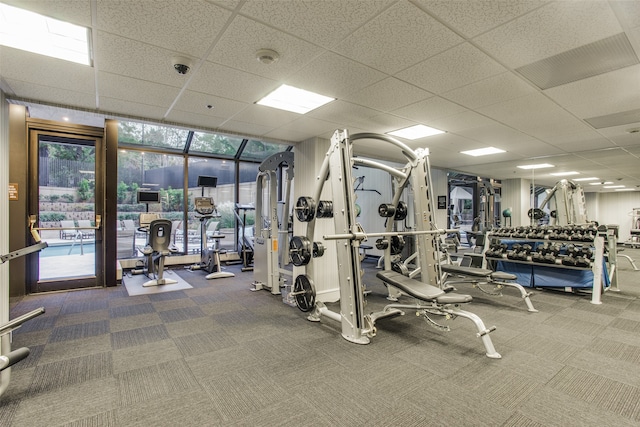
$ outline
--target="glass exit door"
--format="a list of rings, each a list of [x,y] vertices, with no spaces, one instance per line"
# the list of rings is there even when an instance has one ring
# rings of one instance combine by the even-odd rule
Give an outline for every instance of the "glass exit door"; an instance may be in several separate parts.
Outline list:
[[[35,217],[41,238],[49,246],[31,257],[29,264],[30,292],[41,292],[103,286],[101,215],[103,194],[98,165],[100,159],[101,139],[93,137],[74,137],[64,133],[32,131],[30,137],[31,143],[30,170],[38,172],[32,175],[30,188],[37,189],[37,203],[33,194],[30,211],[31,217]]]

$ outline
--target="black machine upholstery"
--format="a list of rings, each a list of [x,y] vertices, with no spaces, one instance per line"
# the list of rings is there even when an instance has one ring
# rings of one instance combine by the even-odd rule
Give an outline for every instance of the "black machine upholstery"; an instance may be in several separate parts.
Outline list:
[[[155,273],[156,278],[144,283],[143,287],[162,285],[176,283],[174,279],[167,279],[163,278],[165,257],[172,252],[170,247],[172,224],[170,220],[166,219],[154,219],[149,225],[147,246],[145,247],[144,252],[147,257],[147,272],[150,277]]]
[[[517,280],[517,276],[504,272],[495,272],[491,270],[466,266],[461,266],[450,264],[442,264],[441,268],[443,272],[456,275],[480,278],[490,278],[494,280],[507,281]]]
[[[166,219],[154,219],[149,226],[149,231],[148,244],[154,252],[165,256],[170,253],[169,247],[170,243],[172,224],[170,220]]]
[[[429,302],[435,302],[439,304],[454,304],[467,303],[472,301],[472,297],[469,295],[450,293],[446,293],[438,287],[423,283],[405,276],[392,270],[378,272],[376,276],[384,282],[417,299]]]

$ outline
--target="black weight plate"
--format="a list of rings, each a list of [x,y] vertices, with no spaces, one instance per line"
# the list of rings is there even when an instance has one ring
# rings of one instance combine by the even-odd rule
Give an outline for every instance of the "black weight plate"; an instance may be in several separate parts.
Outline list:
[[[309,222],[313,220],[315,216],[316,205],[313,199],[310,197],[303,196],[297,199],[295,210],[296,216],[300,222]]]
[[[315,306],[315,300],[316,296],[315,287],[311,279],[306,275],[298,275],[295,280],[292,291],[294,294],[295,301],[297,306],[301,311],[306,312],[311,311]]]
[[[394,220],[399,221],[403,221],[407,216],[408,212],[408,208],[407,204],[403,201],[400,201],[396,209],[394,216]]]
[[[300,266],[307,265],[310,261],[313,253],[312,244],[306,236],[294,236],[291,240],[289,246],[289,250],[291,262],[296,266]]]

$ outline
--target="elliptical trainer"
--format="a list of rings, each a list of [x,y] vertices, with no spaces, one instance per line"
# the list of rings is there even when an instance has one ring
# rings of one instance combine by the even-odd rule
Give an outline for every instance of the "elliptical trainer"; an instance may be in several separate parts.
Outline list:
[[[218,240],[225,237],[223,234],[213,234],[214,244],[212,248],[208,248],[207,241],[208,237],[206,227],[209,219],[221,217],[218,213],[212,197],[204,197],[204,187],[215,187],[217,183],[217,177],[198,176],[198,184],[202,188],[201,197],[195,197],[194,204],[196,213],[196,217],[200,222],[200,250],[201,258],[200,262],[189,267],[191,271],[202,269],[210,273],[206,276],[206,280],[232,277],[236,276],[232,273],[228,272],[223,272],[220,261],[220,250],[217,244]]]

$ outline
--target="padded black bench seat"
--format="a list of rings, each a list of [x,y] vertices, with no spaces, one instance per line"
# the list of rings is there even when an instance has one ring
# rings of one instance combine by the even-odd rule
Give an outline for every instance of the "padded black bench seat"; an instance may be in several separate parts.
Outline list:
[[[430,302],[434,301],[440,304],[452,304],[467,303],[472,301],[472,297],[469,295],[450,293],[446,293],[439,288],[418,281],[391,270],[378,272],[376,276],[386,283],[417,299]]]
[[[491,270],[487,269],[478,268],[461,266],[449,264],[440,265],[443,272],[453,274],[463,275],[481,278],[485,278],[490,277],[491,279],[505,281],[516,280],[518,277],[510,273],[502,272],[495,272]]]
[[[472,267],[468,267],[449,264],[442,264],[441,267],[442,271],[448,273],[479,277],[485,277],[490,276],[494,271],[486,269]]]

